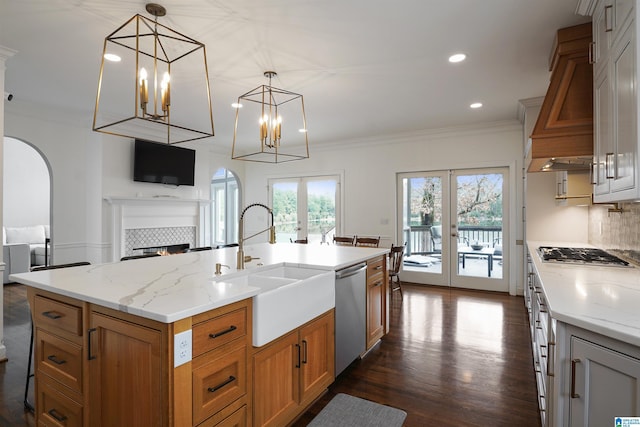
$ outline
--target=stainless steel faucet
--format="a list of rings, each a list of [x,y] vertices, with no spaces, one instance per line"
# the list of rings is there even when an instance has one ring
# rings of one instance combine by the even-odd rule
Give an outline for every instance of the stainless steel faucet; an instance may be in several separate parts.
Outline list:
[[[244,269],[245,257],[243,248],[244,244],[244,240],[254,237],[263,232],[269,231],[269,243],[272,244],[276,243],[276,239],[274,222],[273,211],[266,205],[258,203],[254,203],[246,207],[241,213],[239,221],[239,242],[237,256],[237,269]],[[245,238],[244,235],[244,216],[247,210],[253,207],[258,207],[256,206],[262,207],[268,211],[270,215],[271,225],[265,229]]]

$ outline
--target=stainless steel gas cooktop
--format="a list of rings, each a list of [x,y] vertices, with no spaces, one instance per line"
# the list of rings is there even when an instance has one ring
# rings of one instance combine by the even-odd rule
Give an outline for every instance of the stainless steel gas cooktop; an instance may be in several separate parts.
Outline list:
[[[629,263],[601,249],[595,248],[552,247],[546,246],[540,246],[537,251],[544,262],[550,262],[572,264],[592,265],[621,266],[628,267]]]

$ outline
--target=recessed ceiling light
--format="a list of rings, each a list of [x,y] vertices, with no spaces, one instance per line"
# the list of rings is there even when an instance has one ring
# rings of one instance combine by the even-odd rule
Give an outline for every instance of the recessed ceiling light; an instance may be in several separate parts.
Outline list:
[[[308,130],[303,128],[298,130],[300,131],[298,132],[302,133],[306,133],[307,131]]]
[[[483,104],[479,102],[475,102],[475,103],[470,104],[470,108],[475,109],[481,108],[483,105]]]
[[[457,53],[459,54],[455,54],[449,57],[449,62],[453,63],[457,63],[465,60],[466,59],[466,55],[462,53]]]
[[[234,108],[239,109],[237,108],[242,108],[242,104],[240,103],[233,103],[230,105]]]
[[[121,61],[121,57],[115,54],[107,53],[104,54],[104,59],[105,59],[112,62],[119,62]]]

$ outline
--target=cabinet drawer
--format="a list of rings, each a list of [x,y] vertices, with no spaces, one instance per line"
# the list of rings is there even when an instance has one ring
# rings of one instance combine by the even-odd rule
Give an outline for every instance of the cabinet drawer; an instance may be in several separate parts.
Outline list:
[[[46,381],[38,379],[38,395],[36,396],[39,425],[44,426],[52,426],[69,427],[82,426],[83,422],[83,406],[62,393]]]
[[[220,421],[216,423],[215,418],[213,417],[207,420],[197,427],[245,427],[247,424],[247,411],[246,404],[240,408],[227,417]]]
[[[36,329],[37,350],[37,354],[36,358],[37,370],[48,375],[52,378],[76,392],[82,394],[82,348],[77,345],[53,335],[41,329]]]
[[[247,391],[246,364],[247,347],[242,343],[195,359],[192,376],[193,414],[194,423],[199,423],[222,409],[237,399],[245,395]]]
[[[234,311],[209,320],[198,324],[193,327],[193,356],[196,357],[206,352],[214,349],[232,341],[237,338],[246,336],[247,314],[247,308],[244,307]]]
[[[35,298],[33,317],[38,327],[45,328],[53,331],[60,330],[70,333],[77,336],[82,336],[82,308],[80,307],[36,295]]]
[[[385,258],[386,257],[382,256],[381,257],[367,261],[367,278],[372,277],[376,275],[377,274],[382,274],[384,271],[384,266]]]

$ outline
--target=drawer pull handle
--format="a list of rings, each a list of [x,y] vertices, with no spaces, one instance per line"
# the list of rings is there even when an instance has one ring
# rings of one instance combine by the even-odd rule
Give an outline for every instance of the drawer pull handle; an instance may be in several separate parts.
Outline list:
[[[302,340],[303,348],[303,355],[302,362],[303,364],[307,364],[308,363],[307,356],[307,346],[308,344],[306,340]]]
[[[91,351],[92,347],[91,340],[92,333],[96,331],[96,328],[92,328],[88,330],[88,340],[87,347],[88,345],[87,358],[88,360],[92,360],[96,359],[96,356],[92,356]]]
[[[63,422],[67,420],[67,417],[62,414],[55,409],[52,409],[48,411],[48,414],[58,421],[59,422]]]
[[[207,390],[210,392],[215,392],[220,389],[227,385],[236,380],[237,379],[233,376],[229,376],[229,378],[220,384],[216,386],[212,387],[209,387]]]
[[[576,365],[581,362],[580,359],[572,359],[571,362],[571,385],[570,394],[571,398],[580,398],[580,395],[575,392],[576,372]]]
[[[53,355],[50,355],[46,358],[49,360],[58,365],[62,365],[62,364],[66,363],[66,360],[59,359],[57,356]]]
[[[295,367],[296,368],[300,368],[301,366],[301,347],[300,345],[296,343],[295,345],[297,353],[297,361]]]
[[[42,315],[53,320],[56,320],[63,317],[63,315],[54,311],[45,311],[47,312],[43,312]]]
[[[379,266],[377,266],[373,269],[377,270],[381,270],[383,268],[380,264]]]
[[[234,331],[238,328],[236,326],[232,325],[227,329],[220,332],[214,333],[209,334],[209,337],[213,339]]]
[[[377,287],[381,285],[382,285],[382,281],[380,281],[376,282],[373,286],[373,287]]]

